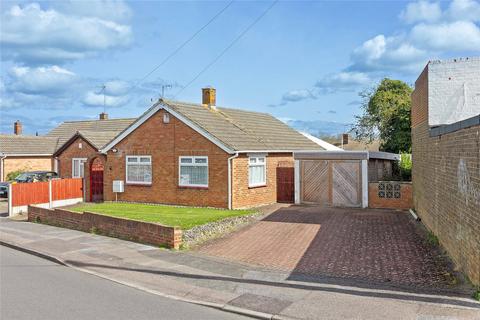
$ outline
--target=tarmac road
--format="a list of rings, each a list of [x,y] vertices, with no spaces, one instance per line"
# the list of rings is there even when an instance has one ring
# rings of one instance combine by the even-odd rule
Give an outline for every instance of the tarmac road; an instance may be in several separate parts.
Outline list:
[[[0,245],[0,319],[4,320],[17,319],[46,319],[50,320],[59,319],[63,320],[68,319],[74,320],[79,319],[126,319],[220,319],[250,319],[242,316],[210,308],[169,299],[132,288],[60,265],[53,262]]]

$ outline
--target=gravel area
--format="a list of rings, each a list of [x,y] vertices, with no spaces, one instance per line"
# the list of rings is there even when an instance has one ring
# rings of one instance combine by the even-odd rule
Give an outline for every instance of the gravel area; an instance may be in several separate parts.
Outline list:
[[[257,212],[253,214],[235,217],[228,218],[198,226],[183,231],[182,240],[182,247],[187,249],[205,242],[209,240],[217,238],[257,221],[265,217],[265,212]]]

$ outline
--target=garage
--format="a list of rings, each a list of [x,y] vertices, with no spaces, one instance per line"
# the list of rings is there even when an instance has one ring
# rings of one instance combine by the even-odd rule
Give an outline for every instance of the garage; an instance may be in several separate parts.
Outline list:
[[[368,206],[368,152],[358,151],[321,151],[319,152],[300,152],[294,154],[295,164],[295,203],[300,204],[312,204],[335,207],[362,207],[364,208]]]

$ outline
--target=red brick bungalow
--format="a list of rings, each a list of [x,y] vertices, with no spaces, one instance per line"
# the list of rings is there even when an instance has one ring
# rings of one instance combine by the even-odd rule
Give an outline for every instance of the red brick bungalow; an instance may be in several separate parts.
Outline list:
[[[293,151],[306,150],[323,150],[320,146],[269,114],[215,107],[215,89],[203,89],[203,105],[160,100],[113,139],[100,148],[101,144],[108,140],[107,135],[101,136],[94,132],[79,132],[66,143],[56,155],[60,161],[60,171],[62,178],[72,172],[71,165],[77,165],[76,158],[86,164],[85,173],[87,192],[91,200],[100,199],[93,196],[103,193],[103,199],[108,201],[117,199],[123,201],[172,204],[226,208],[242,208],[270,204],[277,201],[277,167],[293,167]],[[125,192],[113,193],[113,181],[123,181]],[[102,169],[103,164],[103,189],[98,182],[102,177],[95,172]]]

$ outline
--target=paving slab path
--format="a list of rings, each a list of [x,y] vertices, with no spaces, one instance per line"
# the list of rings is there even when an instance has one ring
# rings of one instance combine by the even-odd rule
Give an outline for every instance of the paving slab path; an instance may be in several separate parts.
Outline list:
[[[289,272],[261,268],[207,256],[194,252],[171,251],[118,239],[33,223],[12,221],[7,218],[0,218],[0,243],[43,256],[80,270],[120,283],[164,296],[266,319],[450,319],[480,319],[480,304],[461,292],[423,292],[391,286],[376,286],[366,282],[354,282],[332,277],[322,277],[291,280]]]

